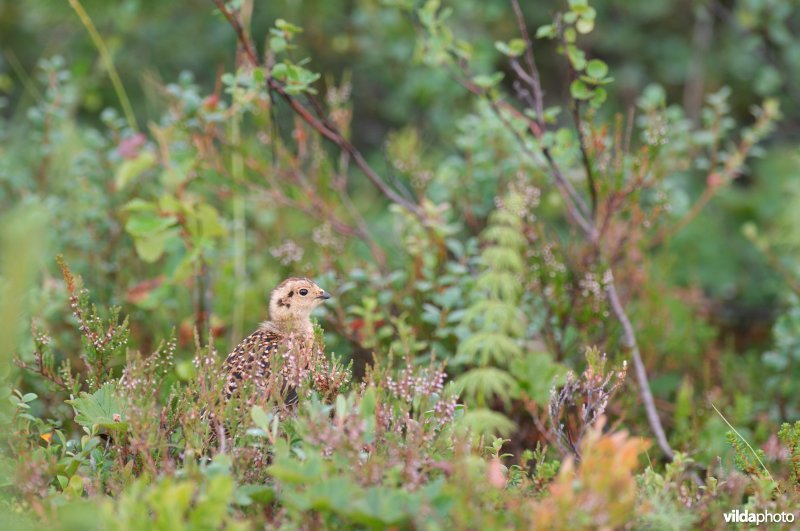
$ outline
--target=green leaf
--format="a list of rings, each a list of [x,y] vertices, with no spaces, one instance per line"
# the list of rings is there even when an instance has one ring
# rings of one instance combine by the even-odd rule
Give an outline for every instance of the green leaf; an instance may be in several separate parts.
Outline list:
[[[601,87],[594,88],[594,93],[591,99],[590,103],[594,108],[598,108],[606,101],[607,97],[607,93],[605,89]]]
[[[83,494],[84,487],[83,480],[80,476],[76,474],[71,477],[66,487],[62,490],[73,497],[78,498]]]
[[[467,411],[459,422],[459,425],[465,428],[476,436],[483,435],[492,435],[509,436],[516,428],[516,424],[503,414],[488,409],[480,408],[478,409],[471,409]]]
[[[271,485],[259,484],[244,484],[235,489],[234,498],[239,505],[249,505],[253,503],[257,503],[263,505],[269,505],[275,499],[275,491]]]
[[[356,523],[368,526],[374,529],[380,529],[388,527],[406,528],[418,511],[421,500],[418,493],[410,493],[402,490],[380,486],[367,488],[362,496],[354,500],[348,512],[348,516]]]
[[[251,410],[251,417],[256,426],[269,433],[270,429],[270,424],[272,420],[272,414],[267,414],[264,409],[260,406],[255,405]]]
[[[473,78],[473,82],[480,87],[486,89],[493,87],[499,83],[504,78],[504,74],[501,72],[495,72],[490,75],[478,75]]]
[[[525,52],[526,46],[525,41],[521,39],[513,39],[507,43],[500,41],[495,42],[496,49],[505,55],[512,57],[517,57],[521,55]]]
[[[155,165],[157,159],[154,154],[148,150],[142,150],[135,159],[128,159],[123,161],[117,169],[115,176],[115,184],[117,190],[121,190],[126,187],[143,173]]]
[[[137,198],[130,201],[123,207],[122,211],[127,213],[130,212],[141,212],[143,211],[154,212],[157,210],[157,206],[155,203],[138,198]]]
[[[200,224],[200,233],[203,238],[212,238],[225,235],[226,233],[225,227],[222,225],[220,217],[216,209],[212,206],[206,203],[204,203],[199,205],[196,212],[196,216]]]
[[[157,233],[162,232],[171,227],[178,221],[174,216],[161,216],[153,211],[138,210],[127,219],[125,230],[133,236],[148,236]]]
[[[554,106],[544,109],[544,119],[546,123],[553,124],[557,122],[557,118],[561,111],[561,107],[557,106]]]
[[[594,20],[582,17],[576,22],[575,27],[580,34],[587,34],[591,32],[594,28]]]
[[[341,395],[337,395],[335,403],[335,417],[343,419],[347,416],[348,408],[347,400],[344,395],[339,394]]]
[[[83,426],[91,428],[95,426],[99,426],[108,429],[126,432],[128,427],[123,411],[123,405],[116,395],[114,384],[108,383],[91,395],[83,391],[78,398],[65,401],[76,410],[75,422]]]
[[[303,31],[302,28],[286,21],[286,20],[280,18],[275,21],[275,26],[280,30],[289,34],[293,34],[298,33]]]
[[[270,37],[269,45],[270,49],[275,53],[281,53],[287,49],[287,42],[285,38],[276,36]]]
[[[256,67],[258,68],[253,68],[252,72],[253,80],[256,84],[263,84],[266,80],[266,76],[265,71],[263,67]]]
[[[374,387],[370,387],[364,392],[359,405],[359,410],[362,417],[366,419],[373,417],[375,415],[376,407],[376,392]]]
[[[267,469],[268,473],[283,483],[290,484],[305,484],[318,482],[321,478],[324,471],[323,463],[321,456],[311,453],[305,461],[299,462],[294,459],[284,458],[277,461]]]
[[[587,63],[586,68],[586,72],[589,77],[596,79],[601,80],[607,75],[608,71],[608,67],[604,61],[597,59],[593,59]]]
[[[152,233],[134,238],[134,245],[138,256],[144,261],[150,263],[157,261],[163,254],[168,242],[172,239],[178,237],[178,229],[170,229],[160,232]]]
[[[587,87],[585,83],[579,80],[574,80],[570,86],[570,92],[573,98],[580,100],[587,100],[593,96],[593,92]]]
[[[186,529],[220,529],[229,509],[228,505],[233,495],[235,486],[233,478],[229,475],[217,475],[210,479],[206,486],[205,491],[194,497],[193,505]]]
[[[277,78],[275,79],[281,80],[285,79],[287,75],[288,68],[286,64],[281,62],[274,65],[271,72],[272,77]]]
[[[546,405],[550,398],[550,391],[553,385],[559,386],[563,384],[568,372],[568,368],[554,361],[550,354],[546,352],[534,352],[513,360],[510,366],[510,371],[514,376],[523,392],[535,402],[540,405]]]
[[[307,92],[312,94],[317,92],[310,85],[320,78],[320,74],[308,70],[299,65],[286,62],[275,64],[272,70],[272,76],[276,79],[284,83],[286,92],[290,94],[297,94]]]
[[[460,376],[455,380],[456,386],[462,388],[462,396],[472,398],[481,396],[487,399],[490,397],[496,397],[508,405],[511,399],[515,397],[519,390],[516,380],[507,372],[496,367],[479,367],[470,370]]]
[[[538,39],[554,39],[557,35],[556,26],[552,24],[547,24],[539,27],[536,32],[535,37]]]
[[[580,49],[576,46],[571,44],[567,46],[567,54],[571,64],[576,71],[583,71],[586,65],[585,53]]]
[[[168,194],[163,194],[159,199],[158,206],[161,211],[165,213],[180,213],[183,209],[183,205],[174,195]]]

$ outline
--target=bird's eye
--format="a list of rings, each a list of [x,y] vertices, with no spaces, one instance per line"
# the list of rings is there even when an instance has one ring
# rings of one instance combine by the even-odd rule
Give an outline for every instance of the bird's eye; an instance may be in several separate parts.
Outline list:
[[[299,294],[302,296],[306,296],[308,294],[308,290],[304,288],[299,290]]]

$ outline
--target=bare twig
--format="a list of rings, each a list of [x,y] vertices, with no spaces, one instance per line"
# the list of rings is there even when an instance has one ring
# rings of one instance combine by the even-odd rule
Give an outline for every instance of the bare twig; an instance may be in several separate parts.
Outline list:
[[[522,11],[520,6],[518,0],[512,0],[512,5],[521,35],[526,44],[524,56],[527,65],[529,69],[530,75],[522,78],[531,86],[535,103],[535,110],[538,122],[543,131],[545,127],[543,107],[543,94],[538,69],[535,60],[532,41],[529,35]],[[523,72],[525,70],[520,68]]]
[[[659,447],[671,461],[674,457],[674,453],[667,439],[656,408],[645,367],[640,353],[634,329],[619,298],[614,281],[613,276],[609,274],[610,277],[605,285],[605,289],[613,312],[623,329],[623,344],[631,353],[634,363],[634,368],[639,385],[640,395],[644,404],[648,420]]]

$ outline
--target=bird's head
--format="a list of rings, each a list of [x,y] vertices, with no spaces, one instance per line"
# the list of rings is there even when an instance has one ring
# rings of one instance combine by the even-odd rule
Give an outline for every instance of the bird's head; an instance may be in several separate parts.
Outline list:
[[[324,301],[330,299],[330,295],[313,281],[307,278],[292,277],[285,280],[274,289],[271,294],[269,309],[271,322],[285,332],[297,332],[306,333],[311,330],[310,317],[311,312]]]

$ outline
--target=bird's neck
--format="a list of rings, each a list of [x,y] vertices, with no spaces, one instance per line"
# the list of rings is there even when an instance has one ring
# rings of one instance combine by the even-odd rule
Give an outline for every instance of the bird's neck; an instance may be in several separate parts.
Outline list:
[[[311,342],[314,337],[313,325],[308,317],[298,318],[298,317],[272,318],[262,323],[261,328],[265,330],[279,335],[283,337],[293,336],[299,339]]]

